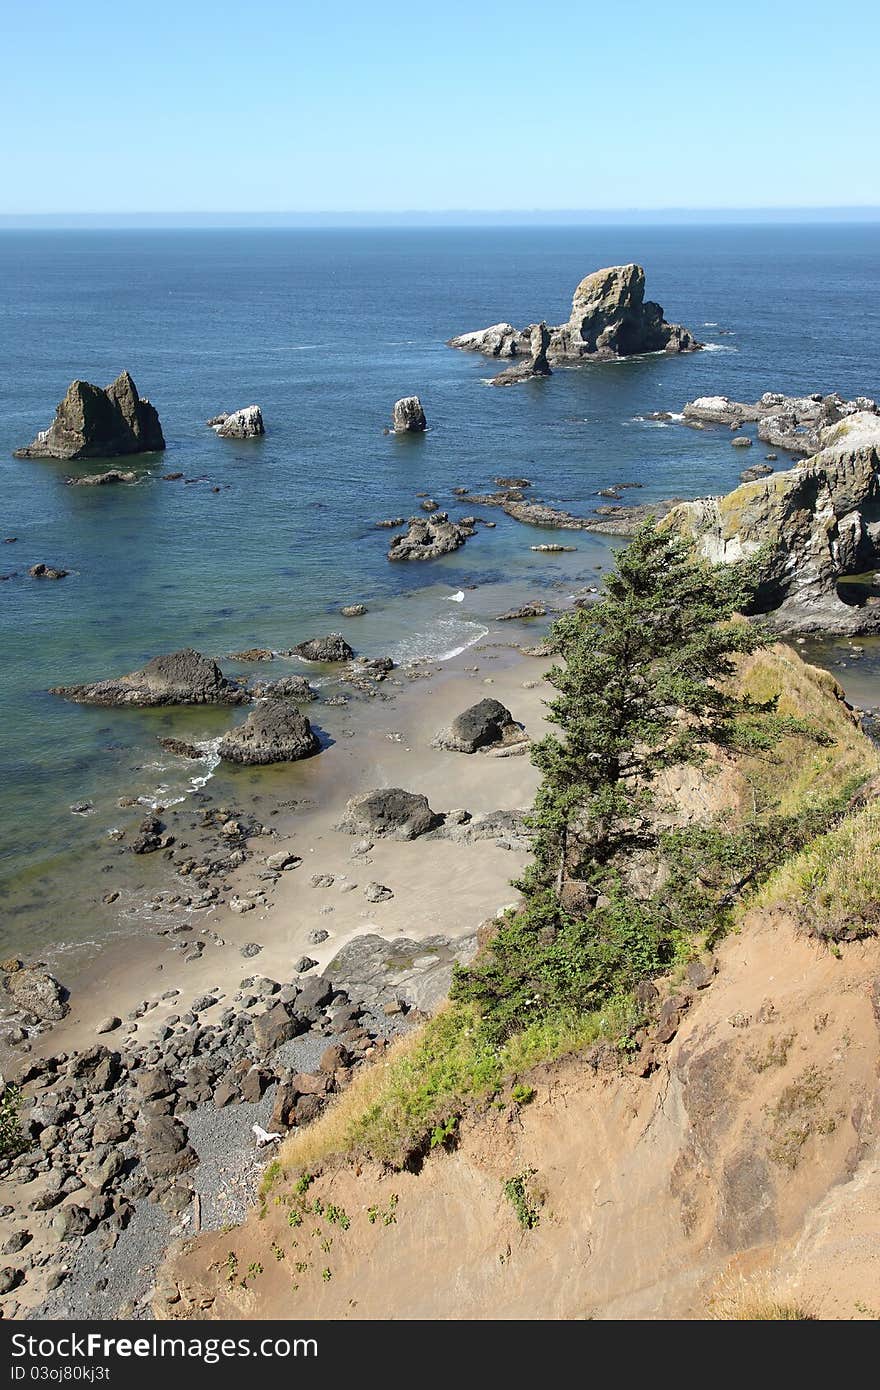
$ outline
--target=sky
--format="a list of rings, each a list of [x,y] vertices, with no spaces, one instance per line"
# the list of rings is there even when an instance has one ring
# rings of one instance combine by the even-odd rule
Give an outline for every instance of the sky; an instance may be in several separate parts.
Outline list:
[[[701,0],[428,0],[253,0],[224,5],[216,0],[151,0],[149,6],[106,0],[11,0],[2,23],[0,214],[377,211],[752,208],[880,206],[880,104],[869,76],[880,42],[880,6],[867,0],[744,0],[722,6]]]

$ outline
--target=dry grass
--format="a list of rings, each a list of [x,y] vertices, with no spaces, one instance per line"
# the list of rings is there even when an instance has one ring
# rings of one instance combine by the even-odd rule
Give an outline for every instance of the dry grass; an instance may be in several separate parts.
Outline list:
[[[796,914],[817,935],[830,940],[869,935],[880,929],[880,802],[875,801],[848,816],[834,829],[816,839],[775,873],[757,895],[756,904],[763,906],[784,906]]]
[[[742,774],[758,798],[773,803],[780,814],[792,814],[808,804],[839,795],[844,788],[855,788],[880,771],[880,752],[862,732],[843,699],[842,689],[829,673],[804,662],[791,647],[779,642],[740,660],[737,683],[742,693],[761,703],[777,698],[777,713],[806,721],[832,741],[825,744],[811,743],[799,736],[785,736],[775,748],[765,754],[745,756],[741,761]]]
[[[739,1320],[752,1321],[775,1320],[818,1320],[818,1314],[810,1304],[787,1295],[774,1288],[763,1279],[746,1279],[741,1277],[735,1281],[728,1281],[710,1301],[709,1320]]]

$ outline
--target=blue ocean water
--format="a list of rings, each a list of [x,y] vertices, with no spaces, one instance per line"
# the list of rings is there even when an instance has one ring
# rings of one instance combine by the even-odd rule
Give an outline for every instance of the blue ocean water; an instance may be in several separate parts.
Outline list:
[[[617,482],[641,482],[638,501],[728,490],[744,463],[724,431],[699,433],[639,418],[714,392],[751,400],[765,390],[880,395],[876,349],[880,318],[877,226],[797,226],[3,232],[0,236],[0,535],[18,538],[1,549],[0,618],[0,800],[0,888],[8,910],[7,941],[15,945],[38,914],[55,911],[71,860],[96,842],[98,823],[69,814],[70,803],[87,798],[105,805],[131,784],[162,780],[155,733],[169,731],[169,717],[71,707],[45,693],[49,685],[131,670],[158,652],[190,644],[217,656],[253,645],[286,647],[316,632],[341,629],[361,651],[442,656],[481,632],[480,588],[465,606],[445,602],[458,587],[514,580],[535,588],[555,577],[583,578],[601,543],[564,559],[535,555],[528,546],[548,538],[493,512],[496,530],[482,531],[455,555],[428,565],[390,565],[379,517],[412,514],[422,492],[462,515],[453,487],[485,488],[496,474],[528,476],[541,499],[575,510],[594,507],[598,489]],[[646,266],[649,295],[709,345],[701,354],[585,365],[515,389],[487,388],[491,363],[444,347],[445,338],[493,322],[563,321],[579,278],[598,267],[633,260]],[[10,458],[48,420],[72,377],[107,383],[125,366],[160,411],[168,452],[128,463],[144,476],[135,487],[71,489],[65,476],[96,468]],[[254,402],[263,408],[268,434],[252,444],[219,440],[203,424],[208,416]],[[426,436],[400,439],[383,433],[394,399],[419,393],[431,424]],[[58,584],[29,580],[25,570],[38,560],[63,566],[71,576]],[[370,618],[349,622],[336,616],[341,603],[367,602]],[[220,731],[229,714],[202,714],[199,728]],[[168,470],[198,481],[162,482]]]

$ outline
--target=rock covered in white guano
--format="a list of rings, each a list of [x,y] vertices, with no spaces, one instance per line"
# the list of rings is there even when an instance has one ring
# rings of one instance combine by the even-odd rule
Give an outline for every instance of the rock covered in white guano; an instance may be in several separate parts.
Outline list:
[[[416,394],[397,400],[394,405],[392,415],[392,429],[394,433],[415,433],[424,432],[427,428],[427,420],[420,399]]]
[[[261,408],[257,405],[251,405],[228,414],[221,414],[212,418],[207,423],[219,437],[234,439],[246,439],[259,437],[266,433]]]

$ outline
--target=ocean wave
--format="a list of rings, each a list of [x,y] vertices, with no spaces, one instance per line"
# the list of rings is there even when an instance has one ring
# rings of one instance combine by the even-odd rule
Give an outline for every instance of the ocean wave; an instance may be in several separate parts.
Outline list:
[[[718,323],[714,321],[706,321],[700,326],[705,327],[719,327]]]
[[[182,804],[194,793],[202,789],[212,778],[221,760],[219,751],[222,735],[214,738],[196,741],[194,746],[204,752],[206,756],[201,765],[206,770],[189,778],[184,791],[172,796],[172,788],[163,783],[152,791],[137,798],[138,802],[154,810],[159,806],[169,807]]]
[[[453,594],[445,596],[446,601],[459,602],[463,602],[465,597],[464,591],[460,590]]]
[[[713,343],[705,343],[702,350],[706,352],[736,353],[738,349],[732,345]]]
[[[402,639],[391,648],[390,654],[397,664],[404,664],[416,660],[448,661],[459,655],[488,635],[489,629],[481,624],[453,617],[439,618],[429,629],[417,631]]]

